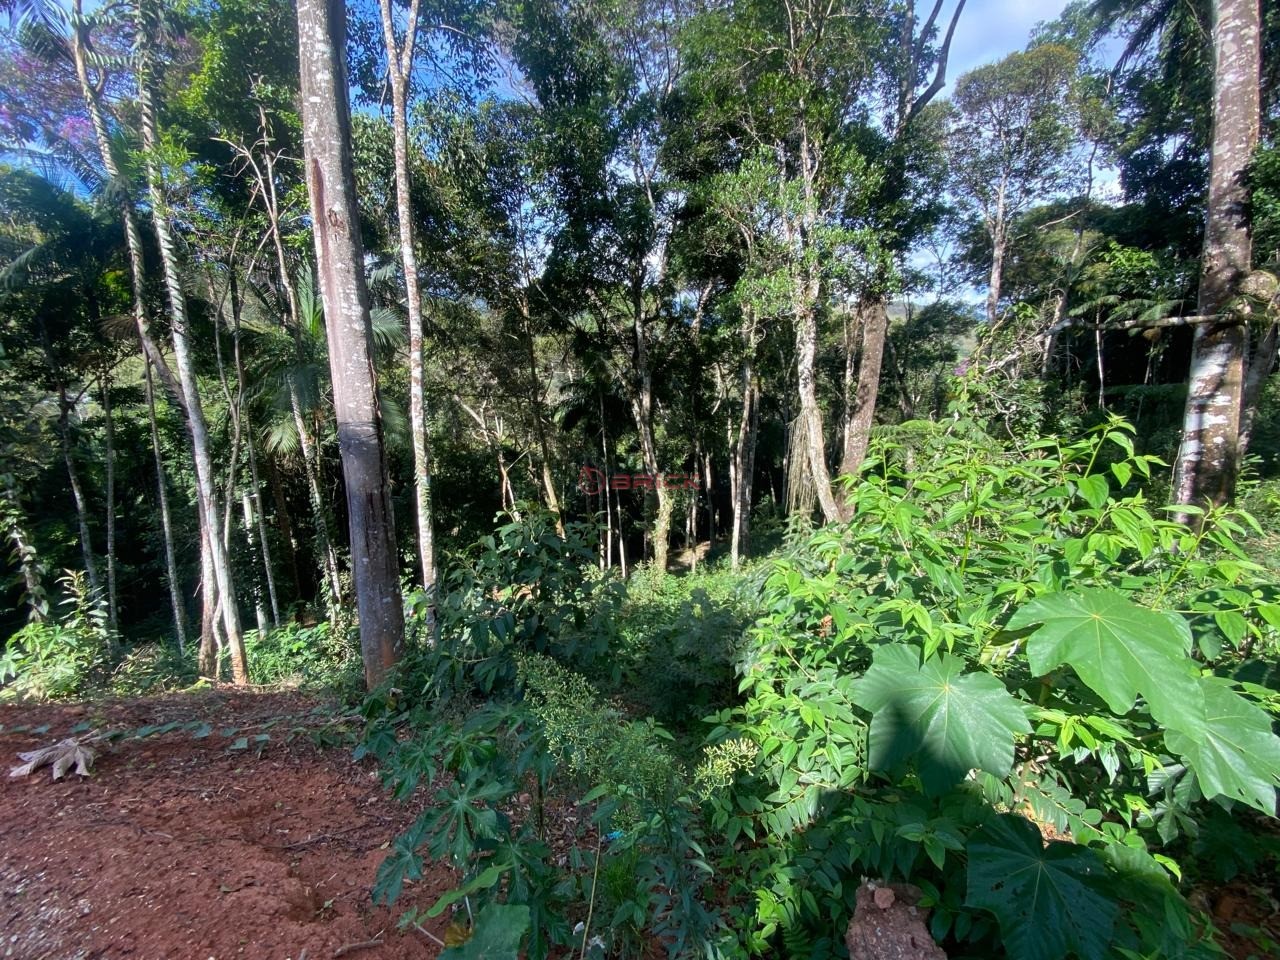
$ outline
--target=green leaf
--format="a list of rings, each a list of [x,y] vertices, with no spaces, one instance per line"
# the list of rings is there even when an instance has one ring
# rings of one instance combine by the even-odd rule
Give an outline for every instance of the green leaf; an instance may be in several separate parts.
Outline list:
[[[1065,662],[1118,715],[1129,711],[1140,693],[1163,722],[1189,709],[1195,709],[1202,696],[1189,655],[1193,637],[1185,619],[1135,605],[1122,595],[1099,589],[1086,589],[1072,592],[1048,594],[1026,603],[1008,620],[1007,629],[1018,630],[1039,623],[1026,645],[1032,674],[1041,677]]]
[[[1015,735],[1029,733],[1031,728],[1019,702],[994,675],[982,672],[963,674],[964,662],[950,654],[920,662],[916,649],[903,645],[889,645],[875,650],[872,666],[852,687],[854,701],[872,714],[869,737],[869,758],[872,768],[889,772],[913,757],[923,785],[931,793],[942,792],[976,767],[1002,777],[1013,763]]]
[[[1166,744],[1171,751],[1183,757],[1193,769],[1205,797],[1225,796],[1245,803],[1269,815],[1276,813],[1276,787],[1280,785],[1280,739],[1273,734],[1270,718],[1264,711],[1235,692],[1231,682],[1225,678],[1212,677],[1203,679],[1203,713],[1187,711],[1166,734]]]
[[[500,880],[504,872],[504,868],[495,865],[489,867],[470,881],[458,888],[447,892],[439,898],[433,906],[427,911],[426,916],[432,918],[439,916],[449,905],[476,892],[493,886]]]
[[[520,942],[529,926],[530,920],[530,909],[524,905],[489,904],[476,914],[474,926],[470,938],[460,946],[447,948],[440,955],[441,960],[518,960]]]
[[[1109,482],[1104,474],[1095,474],[1083,477],[1077,481],[1078,492],[1094,509],[1100,509],[1107,501],[1110,491]]]
[[[1102,891],[1107,878],[1104,864],[1091,849],[1054,840],[1046,846],[1037,828],[1020,816],[1001,813],[973,834],[968,845],[969,859],[967,905],[991,912],[997,919],[1006,950],[1011,960],[1057,960],[1072,953],[1084,960],[1101,960],[1107,953],[1119,905]]]

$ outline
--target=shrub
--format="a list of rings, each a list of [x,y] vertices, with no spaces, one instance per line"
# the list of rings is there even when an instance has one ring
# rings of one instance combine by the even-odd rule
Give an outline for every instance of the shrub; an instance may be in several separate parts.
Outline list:
[[[3,695],[40,699],[58,699],[81,695],[99,676],[106,662],[111,639],[104,602],[88,590],[82,572],[69,570],[58,581],[64,592],[61,616],[56,620],[32,621],[10,637],[0,661],[0,683],[4,683]]]
[[[1177,894],[1179,838],[1197,835],[1225,804],[1274,814],[1280,747],[1263,706],[1276,706],[1276,694],[1247,679],[1258,655],[1274,656],[1280,619],[1276,588],[1236,542],[1258,531],[1246,514],[1219,511],[1205,517],[1198,531],[1159,517],[1136,487],[1155,460],[1134,454],[1127,426],[1112,420],[1076,444],[1041,441],[1008,451],[973,437],[960,423],[928,460],[905,470],[901,447],[880,442],[868,470],[849,491],[857,519],[818,532],[775,564],[741,669],[746,702],[720,713],[712,740],[746,737],[761,748],[753,775],[711,799],[711,823],[725,837],[718,869],[730,881],[740,950],[766,954],[781,939],[789,955],[837,956],[860,874],[905,879],[925,889],[934,935],[964,951],[990,952],[998,941],[1014,960],[1055,960],[1068,954],[1098,960],[1114,948],[1178,957],[1201,949],[1185,901]],[[1031,896],[1019,878],[1036,874],[1054,883],[1051,897]]]

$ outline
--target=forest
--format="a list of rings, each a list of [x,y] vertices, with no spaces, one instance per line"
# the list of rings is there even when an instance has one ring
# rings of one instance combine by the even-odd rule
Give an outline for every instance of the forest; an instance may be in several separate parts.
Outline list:
[[[996,0],[0,0],[0,750],[17,764],[0,792],[0,931],[21,957],[699,958],[1114,960],[1280,956],[1280,5],[1269,0],[1057,0],[1005,46]],[[957,38],[985,29],[990,49],[961,55]]]

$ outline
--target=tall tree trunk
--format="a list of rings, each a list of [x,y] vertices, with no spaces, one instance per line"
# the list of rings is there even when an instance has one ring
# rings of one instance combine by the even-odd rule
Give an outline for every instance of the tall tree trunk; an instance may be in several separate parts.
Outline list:
[[[840,468],[841,475],[855,475],[861,467],[869,446],[881,379],[884,353],[888,330],[888,305],[881,296],[860,305],[861,346],[855,392],[852,397],[846,397],[844,444]],[[848,516],[848,503],[842,505],[846,520]]]
[[[99,380],[104,414],[105,452],[106,541],[107,591],[109,621],[113,639],[118,636],[119,622],[116,565],[116,522],[115,473],[116,457],[114,420],[107,377],[105,375]]]
[[[115,184],[122,197],[121,209],[129,258],[133,317],[144,353],[153,365],[166,389],[177,402],[185,415],[185,398],[163,355],[152,337],[146,308],[145,265],[141,234],[133,211],[130,185],[122,178],[111,148],[111,140],[100,99],[100,89],[90,78],[88,63],[88,30],[82,12],[82,0],[71,0],[72,14],[71,49],[81,94],[91,121],[99,157],[109,180]]]
[[[166,474],[160,441],[156,413],[153,380],[150,362],[144,356],[144,381],[154,460],[156,464],[158,500],[160,509],[162,538],[165,552],[166,570],[178,652],[184,654],[186,645],[186,621],[177,571],[173,535],[167,490]]]
[[[1261,42],[1259,0],[1215,0],[1213,33],[1215,62],[1213,138],[1198,313],[1219,319],[1198,325],[1195,330],[1181,444],[1176,461],[1173,491],[1174,504],[1199,506],[1229,502],[1234,495],[1240,459],[1240,440],[1248,330],[1240,316],[1231,316],[1241,283],[1251,272],[1252,244],[1247,206],[1250,198],[1246,173],[1259,139]]]
[[[303,468],[323,572],[323,588],[326,609],[331,623],[335,624],[341,601],[342,587],[336,552],[330,532],[327,511],[321,494],[319,455],[310,429],[307,424],[296,379],[290,375],[288,382],[290,409],[302,454]],[[276,257],[276,265],[287,312],[286,326],[293,332],[296,358],[302,363],[302,310],[297,290],[292,278],[283,240],[279,199],[276,187],[276,153],[270,150],[271,128],[265,109],[259,103],[258,112],[263,149],[261,166],[250,148],[240,149],[256,179],[267,217],[268,230]],[[302,594],[297,568],[296,547],[290,530],[287,539],[290,552],[290,562],[297,596]],[[283,503],[278,476],[273,469],[272,482],[278,505]],[[279,514],[288,526],[287,510]]]
[[[218,656],[221,644],[218,638],[218,625],[219,603],[210,545],[212,528],[205,522],[203,510],[197,502],[201,543],[201,574],[200,589],[202,602],[200,644],[198,654],[198,669],[200,676],[219,680],[219,669]]]
[[[408,88],[411,77],[418,16],[418,0],[411,0],[403,42],[397,41],[391,0],[379,0],[391,90],[394,157],[399,239],[405,284],[409,334],[410,396],[411,433],[414,462],[415,504],[418,550],[423,588],[427,593],[433,618],[436,569],[431,494],[431,460],[426,418],[424,385],[423,322],[412,218],[409,172],[407,125]]]
[[[188,427],[192,442],[197,494],[202,506],[202,521],[210,524],[209,553],[218,595],[224,633],[229,648],[234,682],[238,684],[248,683],[247,666],[231,568],[217,525],[220,514],[208,433],[192,355],[185,296],[178,267],[176,247],[169,228],[167,204],[164,195],[161,173],[156,156],[157,138],[151,96],[147,50],[143,39],[143,57],[138,69],[138,105],[147,180],[170,313],[172,339],[178,375],[186,401]],[[145,29],[146,16],[139,30]]]
[[[398,661],[404,637],[403,607],[398,574],[394,522],[374,373],[372,336],[350,144],[350,123],[345,65],[345,4],[339,0],[298,0],[297,9],[304,151],[320,288],[324,306],[337,423],[350,522],[351,553],[366,681],[372,689]]]
[[[278,628],[281,622],[280,609],[275,579],[274,567],[261,495],[261,485],[252,431],[249,426],[246,413],[246,447],[252,485],[251,497],[253,510],[256,521],[273,626]]]
[[[734,570],[738,569],[742,558],[749,549],[750,525],[750,514],[752,502],[752,484],[758,420],[758,403],[759,387],[753,366],[749,360],[744,362],[742,371],[743,395],[742,413],[733,447],[732,474],[733,513],[731,536],[731,563]]]
[[[816,376],[815,372],[817,341],[816,295],[805,294],[797,300],[796,347],[797,379],[800,411],[796,428],[803,432],[801,439],[809,477],[813,485],[826,522],[833,523],[842,519],[842,513],[834,495],[830,473],[826,462],[825,443],[822,417],[816,394]]]
[[[69,420],[70,403],[63,385],[59,384],[59,416],[57,425],[61,449],[76,510],[82,557],[89,589],[96,599],[101,599],[101,585],[97,563],[93,550],[89,522],[89,514],[87,502],[75,463],[71,444]]]

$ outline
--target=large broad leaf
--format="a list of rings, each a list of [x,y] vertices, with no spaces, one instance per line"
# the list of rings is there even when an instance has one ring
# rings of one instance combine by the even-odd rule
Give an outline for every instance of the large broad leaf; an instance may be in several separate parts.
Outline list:
[[[471,937],[463,944],[445,949],[440,955],[441,960],[518,960],[520,941],[529,927],[530,911],[526,905],[508,905],[492,903],[483,908],[476,915]]]
[[[1144,696],[1156,718],[1167,725],[1178,713],[1196,709],[1202,693],[1189,656],[1193,636],[1185,619],[1136,605],[1123,596],[1100,588],[1045,595],[1023,605],[1009,620],[1006,629],[1015,630],[1039,624],[1026,645],[1032,673],[1039,677],[1065,663],[1119,715],[1131,709],[1138,695]]]
[[[869,671],[853,685],[853,701],[873,714],[869,737],[869,761],[873,769],[892,771],[912,757],[925,789],[935,793],[947,789],[976,767],[1000,777],[1007,773],[1013,763],[1015,735],[1031,732],[1029,723],[1019,703],[995,676],[982,672],[963,674],[963,661],[949,655],[920,662],[918,650],[903,644],[877,648]]]
[[[1093,850],[1066,842],[1052,841],[1046,847],[1036,826],[1019,816],[1002,813],[973,834],[969,842],[967,905],[988,911],[996,917],[1010,960],[1059,960],[1071,953],[1085,960],[1100,960],[1107,954],[1119,904],[1103,891],[1107,878],[1105,866]]]
[[[1280,783],[1280,740],[1274,735],[1270,718],[1264,711],[1235,692],[1230,680],[1211,676],[1202,681],[1204,712],[1187,711],[1166,733],[1166,747],[1185,758],[1194,771],[1205,797],[1225,796],[1245,803],[1269,815],[1276,813],[1276,788]]]

